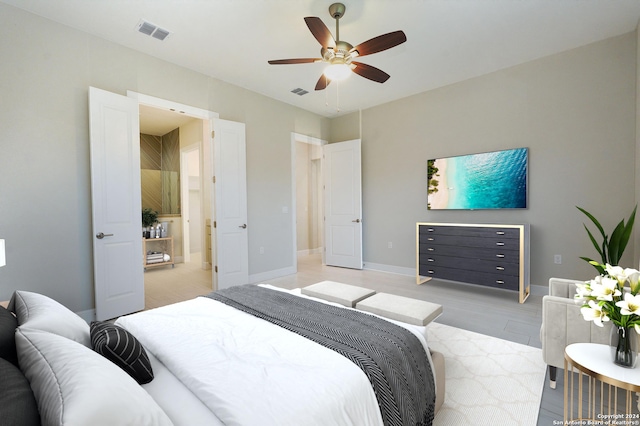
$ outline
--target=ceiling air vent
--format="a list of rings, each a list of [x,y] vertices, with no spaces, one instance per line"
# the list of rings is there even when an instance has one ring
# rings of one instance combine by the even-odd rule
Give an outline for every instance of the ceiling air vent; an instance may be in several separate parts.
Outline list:
[[[168,30],[161,28],[156,25],[141,19],[137,25],[137,31],[146,35],[150,36],[154,38],[162,41],[166,39],[170,34]]]
[[[297,89],[293,89],[291,92],[300,96],[304,95],[308,93],[310,93],[309,92],[301,88],[295,88]]]

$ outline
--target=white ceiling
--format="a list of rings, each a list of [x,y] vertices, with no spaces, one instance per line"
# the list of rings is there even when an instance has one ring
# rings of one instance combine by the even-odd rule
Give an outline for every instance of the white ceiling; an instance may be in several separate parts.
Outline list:
[[[386,83],[379,84],[354,75],[340,84],[332,83],[326,91],[314,92],[314,88],[324,64],[268,65],[268,59],[320,57],[320,45],[310,33],[303,19],[307,16],[319,16],[335,36],[335,22],[327,13],[331,0],[6,0],[0,1],[148,54],[322,115],[330,117],[370,107],[443,86],[634,30],[640,17],[640,0],[344,0],[346,14],[340,21],[340,38],[355,45],[381,34],[402,29],[408,42],[389,50],[359,59],[392,75]],[[162,42],[137,32],[136,27],[141,18],[171,31],[172,35]],[[302,97],[290,92],[297,87],[310,92]]]

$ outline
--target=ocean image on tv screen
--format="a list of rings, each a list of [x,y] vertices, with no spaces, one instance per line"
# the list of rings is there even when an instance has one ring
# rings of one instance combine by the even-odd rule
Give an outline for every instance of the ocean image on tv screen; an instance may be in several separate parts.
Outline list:
[[[428,209],[514,209],[527,207],[527,186],[528,148],[523,148],[508,150],[428,160]]]

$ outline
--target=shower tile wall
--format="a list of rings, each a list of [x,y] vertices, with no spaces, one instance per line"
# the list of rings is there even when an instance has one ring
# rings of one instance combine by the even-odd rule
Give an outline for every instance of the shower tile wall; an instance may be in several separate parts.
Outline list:
[[[152,209],[162,214],[180,214],[180,196],[179,167],[180,163],[179,148],[179,129],[176,129],[162,136],[157,136],[145,134],[140,134],[141,154],[142,207]]]

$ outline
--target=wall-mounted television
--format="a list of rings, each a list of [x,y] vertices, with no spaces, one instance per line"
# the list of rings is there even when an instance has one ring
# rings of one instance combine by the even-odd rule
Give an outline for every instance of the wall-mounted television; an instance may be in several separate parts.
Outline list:
[[[434,159],[428,160],[428,209],[518,209],[527,208],[528,156],[528,148],[506,150]]]

